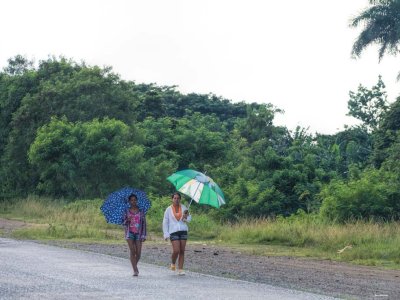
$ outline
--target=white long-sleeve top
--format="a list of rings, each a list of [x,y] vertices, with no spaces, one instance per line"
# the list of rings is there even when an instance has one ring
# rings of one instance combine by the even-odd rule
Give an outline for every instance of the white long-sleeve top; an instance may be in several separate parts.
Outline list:
[[[172,208],[170,205],[165,211],[163,221],[163,229],[164,239],[169,238],[171,233],[173,233],[179,231],[188,231],[187,221],[188,222],[192,221],[191,220],[191,215],[188,215],[187,220],[183,221],[182,219],[183,218],[183,214],[181,219],[178,221],[175,217],[173,213]],[[185,205],[181,204],[180,203],[182,211],[183,212],[187,209]]]

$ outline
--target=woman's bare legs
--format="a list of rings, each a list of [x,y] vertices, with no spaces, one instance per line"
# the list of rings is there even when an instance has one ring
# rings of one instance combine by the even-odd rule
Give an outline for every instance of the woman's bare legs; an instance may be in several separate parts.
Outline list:
[[[184,255],[186,244],[186,240],[177,240],[175,241],[171,241],[172,247],[173,253],[172,251],[171,260],[172,264],[175,265],[177,260],[178,260],[178,269],[181,270],[183,269],[184,261]]]
[[[184,256],[186,244],[186,240],[182,240],[178,241],[180,242],[179,254],[178,267],[179,270],[183,270],[184,260]]]
[[[134,244],[136,248],[136,267],[141,257],[142,243],[142,241],[138,240],[133,242],[135,243]],[[138,268],[137,271],[139,274]]]
[[[178,240],[174,241],[171,241],[172,249],[171,262],[174,266],[176,263],[177,259],[180,252],[180,241]]]
[[[133,270],[134,271],[134,275],[137,275],[138,273],[137,263],[138,261],[138,248],[136,242],[138,241],[134,241],[130,239],[127,240],[127,241],[130,251],[130,259]],[[140,257],[140,252],[139,254],[139,259]]]

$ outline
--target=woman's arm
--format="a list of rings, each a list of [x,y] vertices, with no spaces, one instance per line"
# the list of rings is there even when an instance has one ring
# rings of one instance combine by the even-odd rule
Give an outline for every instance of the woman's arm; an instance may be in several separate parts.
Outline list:
[[[192,217],[189,213],[186,220],[188,222],[190,222],[192,219]]]
[[[128,212],[126,212],[124,216],[123,227],[124,227],[125,235],[125,239],[128,239],[129,237],[129,227],[130,223],[129,225],[130,220],[128,218]]]
[[[189,212],[187,208],[185,207],[187,206],[183,206],[182,208],[184,212],[184,222],[190,222],[192,218],[192,217]]]
[[[168,211],[168,207],[165,211],[163,221],[163,231],[164,239],[165,239],[169,238],[170,234],[169,233],[169,224]]]
[[[125,212],[123,220],[123,224],[124,226],[128,226],[129,224],[128,214],[129,213]]]
[[[141,238],[142,242],[146,240],[147,234],[147,225],[146,218],[145,214],[143,214],[141,227],[142,231],[141,229]]]

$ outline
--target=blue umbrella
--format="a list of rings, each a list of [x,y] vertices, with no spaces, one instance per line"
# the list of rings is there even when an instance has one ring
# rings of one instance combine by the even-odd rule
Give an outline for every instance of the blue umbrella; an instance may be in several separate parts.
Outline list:
[[[126,187],[121,189],[110,194],[106,199],[100,208],[102,212],[105,217],[107,223],[122,225],[124,220],[124,216],[126,212],[126,210],[130,208],[130,205],[128,201],[128,197],[132,194],[136,195],[138,200],[137,204],[139,208],[143,213],[147,213],[148,209],[151,207],[151,203],[147,196],[145,192],[140,190],[128,187]]]

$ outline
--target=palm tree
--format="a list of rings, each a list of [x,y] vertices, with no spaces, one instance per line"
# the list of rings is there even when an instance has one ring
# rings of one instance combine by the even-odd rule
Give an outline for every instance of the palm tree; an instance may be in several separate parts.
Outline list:
[[[364,24],[364,28],[354,43],[352,50],[352,55],[355,57],[359,57],[364,49],[371,44],[376,44],[380,45],[379,54],[379,61],[381,60],[385,53],[395,55],[399,52],[400,34],[400,0],[368,0],[371,6],[363,11],[358,16],[351,20],[350,27],[357,27],[361,24]]]

